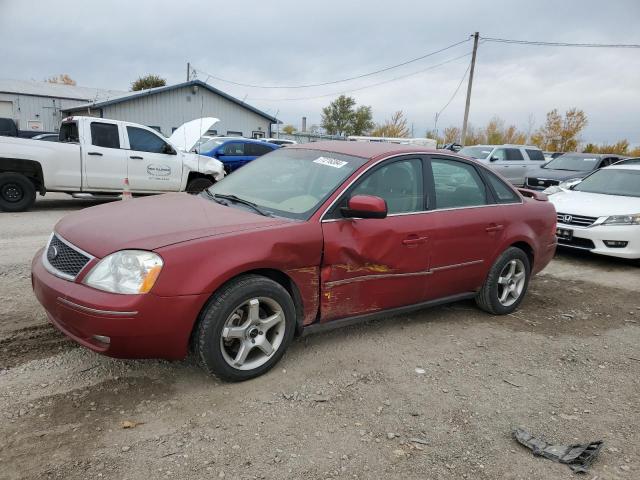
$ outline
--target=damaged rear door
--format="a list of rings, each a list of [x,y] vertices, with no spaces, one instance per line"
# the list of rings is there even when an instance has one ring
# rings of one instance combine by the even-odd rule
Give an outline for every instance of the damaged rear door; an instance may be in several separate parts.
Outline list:
[[[324,242],[324,254],[321,272],[321,322],[417,303],[426,297],[429,269],[429,243],[430,229],[425,192],[425,168],[428,167],[423,158],[414,156],[388,159],[367,172],[347,190],[325,216],[322,223]],[[373,195],[383,198],[387,202],[388,214],[385,219],[361,219],[343,218],[339,210],[354,195]]]

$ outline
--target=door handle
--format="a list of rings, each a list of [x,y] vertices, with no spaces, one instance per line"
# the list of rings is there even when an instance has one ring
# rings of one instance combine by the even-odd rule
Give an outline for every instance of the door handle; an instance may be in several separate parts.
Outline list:
[[[132,159],[137,160],[143,160],[143,157],[141,156],[131,156],[128,158]]]
[[[88,155],[93,156],[103,156],[103,154],[99,152],[88,152]]]
[[[426,243],[427,237],[410,236],[403,240],[401,244],[408,246],[412,246]]]
[[[487,226],[485,230],[489,233],[497,232],[498,231],[502,231],[504,228],[504,226],[500,224],[499,225],[495,224],[494,224]]]

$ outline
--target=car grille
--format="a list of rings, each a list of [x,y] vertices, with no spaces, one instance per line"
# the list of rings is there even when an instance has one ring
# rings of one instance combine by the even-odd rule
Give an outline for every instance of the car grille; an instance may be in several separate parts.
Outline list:
[[[591,226],[597,219],[597,217],[593,217],[576,215],[557,212],[557,221],[562,224],[582,226],[584,227]]]
[[[62,274],[63,277],[74,279],[91,259],[91,257],[79,251],[67,243],[61,240],[57,235],[53,234],[47,247],[46,254],[46,259],[50,266],[55,270],[54,274]]]
[[[527,185],[531,187],[538,188],[547,188],[551,186],[558,185],[560,182],[557,180],[545,179],[531,178],[527,178]]]
[[[561,245],[585,249],[594,249],[595,245],[593,241],[589,239],[585,239],[577,237],[573,237],[571,240],[566,239],[558,238],[558,244]]]

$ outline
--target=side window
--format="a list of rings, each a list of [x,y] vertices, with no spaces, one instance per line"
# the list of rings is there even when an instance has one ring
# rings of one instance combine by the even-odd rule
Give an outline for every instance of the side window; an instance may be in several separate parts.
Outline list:
[[[251,143],[247,143],[245,146],[245,155],[250,156],[259,156],[263,155],[272,151],[272,149],[268,146],[259,144]]]
[[[120,148],[120,143],[119,139],[118,126],[114,124],[91,122],[90,129],[92,141],[92,145],[107,148],[112,148],[116,149]]]
[[[483,205],[487,204],[487,200],[486,187],[475,168],[472,165],[453,160],[437,159],[433,159],[431,162],[434,180],[436,207],[438,209],[467,207]]]
[[[245,156],[244,143],[236,143],[235,142],[224,145],[222,154],[232,156]]]
[[[602,168],[610,165],[616,161],[617,161],[617,158],[613,158],[609,157],[602,160],[602,161],[599,168]]]
[[[59,141],[69,143],[79,142],[78,126],[76,122],[66,122],[61,124],[59,135]]]
[[[506,160],[516,161],[520,160],[524,160],[524,158],[520,149],[516,148],[507,148],[506,150],[505,148],[506,156]]]
[[[505,160],[507,159],[506,154],[506,150],[504,149],[496,149],[491,156],[491,158],[494,158],[498,160]]]
[[[530,160],[535,161],[545,161],[545,158],[543,152],[539,150],[530,149],[526,149],[526,152],[529,157]]]
[[[135,127],[127,126],[127,131],[130,147],[131,150],[155,153],[166,153],[166,142],[157,135],[153,134],[153,133],[143,129]]]
[[[520,199],[514,191],[504,182],[493,173],[489,171],[484,172],[485,176],[488,180],[496,195],[497,203],[519,203]]]
[[[424,197],[422,163],[421,159],[412,159],[393,162],[375,170],[363,180],[350,192],[350,196],[359,195],[372,195],[380,197],[386,201],[389,214],[415,212],[424,211]]]

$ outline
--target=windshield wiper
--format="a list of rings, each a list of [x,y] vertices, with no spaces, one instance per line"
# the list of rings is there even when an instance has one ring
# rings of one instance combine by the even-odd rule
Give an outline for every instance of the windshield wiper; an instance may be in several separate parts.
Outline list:
[[[261,215],[269,217],[273,217],[272,214],[263,210],[254,203],[231,194],[212,194],[206,190],[214,199],[219,199],[228,200],[245,205],[250,207]]]

